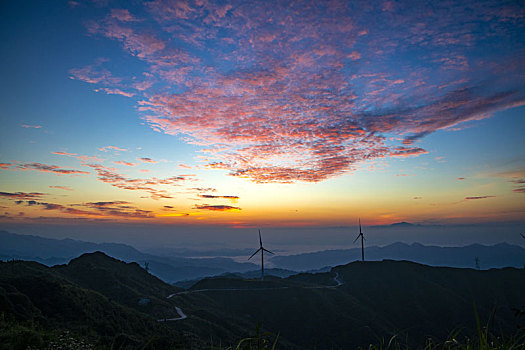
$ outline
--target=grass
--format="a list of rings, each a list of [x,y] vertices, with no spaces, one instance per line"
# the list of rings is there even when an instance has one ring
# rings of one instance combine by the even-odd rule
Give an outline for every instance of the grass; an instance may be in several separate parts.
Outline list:
[[[512,336],[506,337],[503,335],[497,336],[490,330],[489,325],[494,316],[494,312],[486,325],[482,325],[475,304],[474,309],[477,333],[475,337],[461,336],[461,331],[453,331],[444,342],[435,342],[431,337],[427,338],[425,344],[417,349],[428,350],[525,350],[525,328],[518,326],[518,332]],[[370,344],[366,350],[408,350],[411,348],[407,345],[407,341],[403,341],[399,339],[399,335],[394,335],[386,342],[383,337],[378,344]],[[516,317],[525,316],[525,311],[517,310]],[[361,350],[364,350],[365,348],[360,347]]]
[[[277,344],[279,336],[278,333],[273,342],[271,341],[272,333],[268,332],[261,332],[261,323],[257,323],[255,334],[253,337],[249,337],[239,340],[235,346],[228,346],[223,348],[221,344],[217,347],[212,346],[210,350],[272,350],[276,349]]]

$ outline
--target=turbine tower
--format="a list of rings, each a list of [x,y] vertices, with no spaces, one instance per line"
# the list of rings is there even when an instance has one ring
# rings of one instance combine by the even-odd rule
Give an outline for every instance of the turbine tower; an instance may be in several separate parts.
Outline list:
[[[356,238],[353,243],[355,243],[360,237],[361,239],[362,261],[364,261],[364,237],[361,228],[360,217],[359,220],[359,233],[357,237]]]
[[[260,251],[261,253],[261,280],[264,280],[264,254],[265,250],[266,252],[271,254],[274,255],[274,253],[264,248],[262,242],[261,234],[259,228],[259,234],[260,248],[253,253],[248,260],[249,260],[254,256]]]

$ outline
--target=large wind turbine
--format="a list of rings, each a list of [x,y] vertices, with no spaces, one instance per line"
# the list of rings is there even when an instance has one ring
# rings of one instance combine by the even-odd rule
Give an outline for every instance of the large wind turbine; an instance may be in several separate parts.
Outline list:
[[[362,261],[364,261],[364,237],[361,228],[360,217],[359,219],[359,233],[357,237],[356,238],[353,243],[355,243],[360,237],[361,239],[362,257]]]
[[[260,248],[252,254],[248,260],[249,260],[254,256],[260,251],[261,253],[261,280],[264,280],[264,254],[265,250],[266,252],[271,254],[274,255],[274,253],[264,248],[262,244],[262,240],[260,230],[259,228],[259,236],[260,244]]]

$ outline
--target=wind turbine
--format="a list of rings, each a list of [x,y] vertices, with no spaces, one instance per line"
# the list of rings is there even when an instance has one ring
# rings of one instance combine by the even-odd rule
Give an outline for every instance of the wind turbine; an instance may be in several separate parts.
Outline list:
[[[264,280],[264,254],[265,250],[266,252],[271,254],[274,255],[274,253],[264,248],[262,244],[262,240],[260,230],[259,228],[259,236],[260,244],[260,248],[253,253],[248,260],[249,260],[254,256],[260,251],[261,253],[261,280]]]
[[[360,237],[361,239],[362,257],[362,261],[364,261],[364,237],[361,228],[360,217],[359,219],[359,233],[357,237],[356,238],[353,243],[355,243]]]

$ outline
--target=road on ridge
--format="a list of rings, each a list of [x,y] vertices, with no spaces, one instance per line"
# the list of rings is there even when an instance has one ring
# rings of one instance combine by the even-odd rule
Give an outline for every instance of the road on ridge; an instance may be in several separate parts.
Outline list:
[[[230,288],[206,289],[188,290],[168,295],[167,298],[170,299],[176,295],[183,295],[192,293],[212,291],[239,291],[248,290],[252,291],[257,290],[271,290],[288,289],[291,287],[277,287],[255,288]],[[335,272],[333,279],[336,284],[335,286],[325,286],[305,287],[303,288],[312,289],[331,289],[336,288],[344,284],[344,283],[340,278],[339,272]],[[177,321],[182,320],[188,318],[180,308],[175,306],[175,310],[180,317],[159,319],[159,322],[173,321]]]

